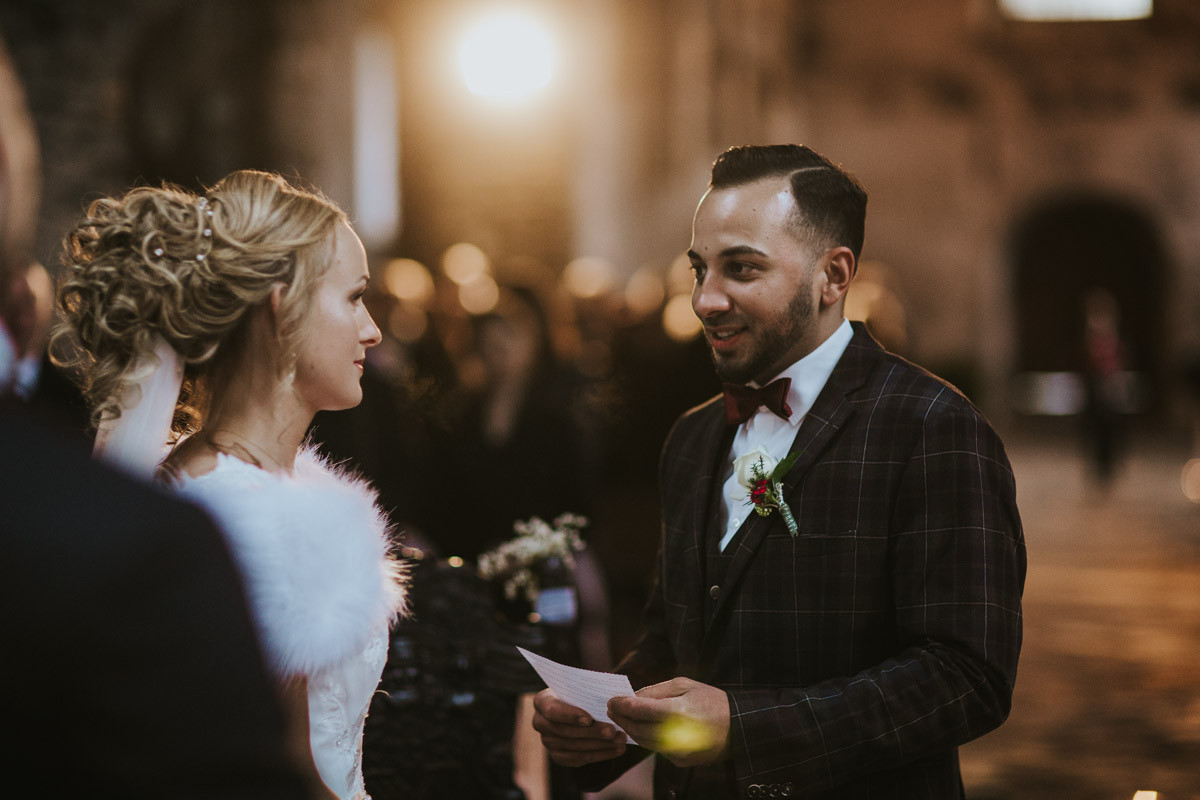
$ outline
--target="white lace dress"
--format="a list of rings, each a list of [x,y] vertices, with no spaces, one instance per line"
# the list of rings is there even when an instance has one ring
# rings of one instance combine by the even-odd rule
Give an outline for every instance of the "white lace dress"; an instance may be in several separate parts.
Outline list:
[[[370,698],[379,681],[386,656],[388,625],[403,606],[403,592],[395,562],[388,555],[387,525],[375,502],[375,494],[366,484],[333,470],[308,448],[299,454],[293,476],[276,475],[222,453],[214,470],[198,478],[184,476],[175,484],[179,493],[205,507],[222,526],[245,581],[248,600],[259,629],[269,667],[281,681],[301,675],[307,678],[310,740],[314,762],[324,783],[342,800],[367,799],[361,772],[361,739]]]

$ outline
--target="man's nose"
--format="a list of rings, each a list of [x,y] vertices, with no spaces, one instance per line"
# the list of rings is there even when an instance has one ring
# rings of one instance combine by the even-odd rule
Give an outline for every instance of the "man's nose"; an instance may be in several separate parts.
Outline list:
[[[703,319],[724,313],[730,309],[731,305],[728,295],[721,288],[718,281],[707,277],[702,281],[698,282],[693,290],[692,303],[693,309],[699,319]]]

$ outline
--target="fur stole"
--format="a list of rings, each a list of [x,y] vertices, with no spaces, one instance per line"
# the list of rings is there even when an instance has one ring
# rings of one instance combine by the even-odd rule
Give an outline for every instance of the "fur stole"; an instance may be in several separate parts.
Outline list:
[[[176,487],[180,494],[204,507],[221,526],[244,579],[248,601],[260,634],[269,667],[277,676],[309,675],[340,662],[365,648],[372,634],[388,624],[405,609],[401,567],[389,554],[388,523],[376,505],[376,494],[365,481],[340,472],[323,460],[311,447],[298,453],[292,477],[268,472],[228,455],[219,454],[217,467],[199,478],[181,477]]]

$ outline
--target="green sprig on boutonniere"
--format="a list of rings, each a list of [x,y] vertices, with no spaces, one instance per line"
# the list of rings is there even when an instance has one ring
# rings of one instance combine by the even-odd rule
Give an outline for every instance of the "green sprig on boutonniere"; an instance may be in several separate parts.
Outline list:
[[[734,469],[740,483],[747,491],[747,504],[753,506],[756,514],[765,518],[777,509],[784,520],[791,537],[797,537],[798,526],[790,509],[783,497],[782,480],[792,468],[800,453],[796,451],[777,463],[763,447],[759,446],[734,460]]]

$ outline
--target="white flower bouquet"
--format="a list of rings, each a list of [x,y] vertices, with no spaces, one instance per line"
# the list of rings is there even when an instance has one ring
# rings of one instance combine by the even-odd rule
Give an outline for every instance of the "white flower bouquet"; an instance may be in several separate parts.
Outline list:
[[[515,537],[493,549],[480,555],[477,562],[477,573],[485,580],[503,580],[505,598],[513,602],[521,595],[532,604],[537,603],[540,588],[539,569],[549,561],[557,559],[568,570],[574,570],[574,553],[585,548],[578,532],[589,523],[583,516],[567,513],[556,518],[549,524],[537,517],[514,523]]]

